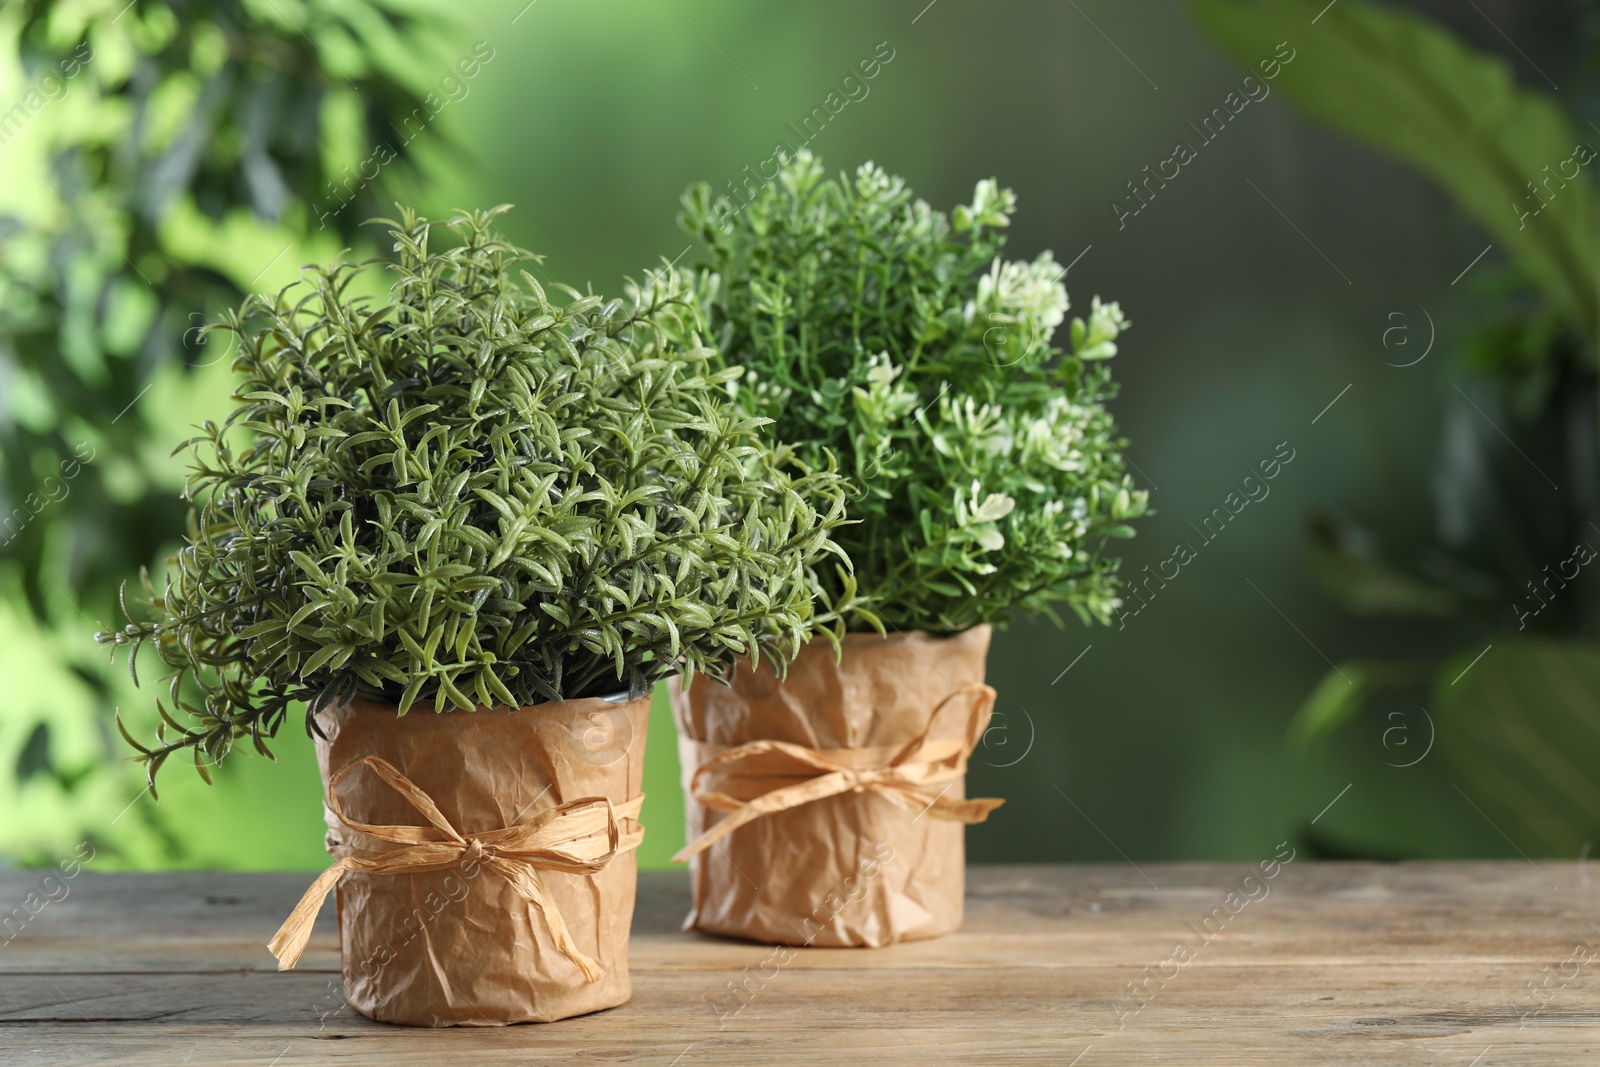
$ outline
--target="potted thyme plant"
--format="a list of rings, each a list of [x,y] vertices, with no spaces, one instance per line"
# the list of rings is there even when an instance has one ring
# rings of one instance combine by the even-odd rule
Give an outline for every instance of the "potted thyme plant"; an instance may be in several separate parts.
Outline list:
[[[1031,261],[1003,262],[999,256],[1016,197],[989,180],[947,218],[870,163],[833,181],[804,149],[737,210],[702,184],[685,193],[683,225],[705,245],[698,288],[712,338],[738,379],[731,385],[744,414],[771,420],[770,432],[810,465],[836,459],[854,482],[848,524],[835,534],[855,568],[818,572],[822,604],[858,590],[865,604],[835,615],[842,651],[820,641],[804,648],[784,679],[756,663],[742,664],[730,688],[683,683],[673,689],[687,793],[695,903],[690,925],[712,932],[781,943],[873,946],[950,932],[960,925],[964,882],[963,823],[981,821],[999,800],[963,800],[965,761],[986,728],[995,693],[983,681],[991,626],[1020,611],[1049,614],[1064,604],[1086,621],[1106,622],[1120,603],[1107,539],[1132,536],[1128,522],[1146,511],[1146,493],[1131,486],[1106,402],[1116,391],[1106,363],[1127,323],[1117,304],[1094,300],[1086,317],[1072,320],[1066,352],[1051,344],[1069,306],[1060,268],[1048,252]]]
[[[220,327],[238,337],[236,408],[192,440],[191,528],[159,591],[132,609],[129,626],[97,637],[135,655],[147,643],[171,671],[156,744],[134,741],[152,780],[167,758],[188,751],[202,775],[241,741],[265,754],[293,704],[304,702],[325,778],[332,867],[317,880],[270,946],[285,968],[296,962],[324,896],[337,884],[345,989],[352,1006],[378,1020],[433,1026],[549,1021],[628,1000],[627,939],[633,905],[643,747],[650,685],[668,674],[728,676],[736,656],[786,663],[815,625],[811,581],[843,515],[845,489],[838,474],[800,470],[757,436],[760,420],[735,408],[710,350],[697,346],[693,292],[669,269],[631,287],[627,300],[548,292],[518,265],[537,260],[492,235],[497,211],[452,219],[458,246],[432,252],[429,223],[408,213],[390,226],[398,256],[386,301],[356,297],[375,266],[342,262],[271,298],[252,298]]]

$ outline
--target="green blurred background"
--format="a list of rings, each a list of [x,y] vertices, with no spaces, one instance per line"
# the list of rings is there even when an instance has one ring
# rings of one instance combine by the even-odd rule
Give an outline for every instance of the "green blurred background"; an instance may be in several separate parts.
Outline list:
[[[1129,575],[1164,559],[1283,442],[1295,458],[1254,502],[1121,629],[1020,621],[997,636],[990,672],[1000,694],[996,724],[975,756],[968,791],[1009,801],[967,839],[974,861],[1254,859],[1286,837],[1322,856],[1514,856],[1519,845],[1495,829],[1436,751],[1421,758],[1435,727],[1410,696],[1376,700],[1333,738],[1305,748],[1286,743],[1290,721],[1333,663],[1367,655],[1438,658],[1495,642],[1515,617],[1360,618],[1317,586],[1308,529],[1321,515],[1355,519],[1420,552],[1437,524],[1432,491],[1442,423],[1464,375],[1464,340],[1507,285],[1499,249],[1453,283],[1491,239],[1421,177],[1303,118],[1278,94],[1250,106],[1139,214],[1120,225],[1112,205],[1239,84],[1244,73],[1215,48],[1182,3],[914,0],[751,4],[720,0],[464,0],[377,46],[404,92],[438,92],[449,102],[368,191],[373,206],[400,197],[428,214],[514,202],[508,236],[546,256],[547,277],[615,292],[624,276],[687,250],[674,218],[681,189],[702,178],[719,187],[759,161],[884,41],[893,54],[862,97],[833,116],[811,146],[832,169],[874,160],[944,208],[993,175],[1020,194],[1011,255],[1054,250],[1076,308],[1096,294],[1120,301],[1134,324],[1116,361],[1128,455],[1158,511],[1124,551]],[[91,643],[92,622],[116,617],[108,576],[93,573],[97,551],[157,560],[181,531],[181,513],[165,504],[181,486],[183,458],[167,455],[195,422],[226,410],[227,362],[196,344],[165,360],[141,343],[155,304],[135,286],[115,289],[97,336],[65,343],[59,358],[102,386],[105,419],[61,403],[0,336],[0,433],[91,444],[94,474],[69,492],[106,494],[102,522],[69,521],[70,495],[35,517],[29,536],[0,551],[0,858],[49,863],[87,836],[97,843],[96,867],[321,868],[318,776],[294,716],[271,764],[241,751],[209,787],[175,764],[153,803],[112,724],[113,706],[148,731],[152,701]],[[19,220],[0,234],[8,260],[44,257],[21,237],[27,225],[75,227],[108,271],[140,211],[167,258],[217,272],[216,292],[279,287],[361,235],[322,229],[307,195],[290,196],[274,222],[242,206],[209,218],[205,196],[187,190],[165,202],[78,194],[49,163],[66,141],[124,136],[130,110],[98,104],[93,87],[123,85],[130,53],[176,31],[147,3],[54,5],[62,25],[36,31],[71,39],[78,12],[97,54],[69,91],[0,145],[0,209]],[[1578,116],[1594,110],[1590,6],[1549,0],[1387,5],[1424,13],[1513,67],[1518,83],[1554,92]],[[369,157],[359,50],[313,18],[320,7],[262,4],[330,68],[326,113],[300,131],[331,177]],[[675,746],[659,693],[648,746],[645,864],[662,865],[683,840]],[[20,14],[1,16],[0,115],[36,82],[14,50]],[[182,139],[174,115],[204,99],[197,82],[152,105],[150,139]],[[475,45],[492,53],[472,78],[440,85]],[[34,448],[39,470],[65,456]],[[215,313],[210,290],[188,310]],[[7,308],[32,307],[12,286]]]

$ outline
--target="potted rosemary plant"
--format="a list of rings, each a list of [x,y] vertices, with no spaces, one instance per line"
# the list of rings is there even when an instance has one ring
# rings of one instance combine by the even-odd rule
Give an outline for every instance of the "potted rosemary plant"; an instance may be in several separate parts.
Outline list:
[[[325,776],[330,849],[336,857],[270,944],[282,967],[294,965],[324,896],[337,884],[346,997],[373,1019],[430,1026],[549,1021],[628,1000],[627,938],[634,898],[643,745],[650,685],[668,674],[728,676],[737,656],[787,662],[815,624],[812,577],[844,512],[844,483],[828,469],[807,474],[757,437],[760,420],[735,408],[710,350],[697,346],[693,294],[670,268],[631,287],[626,300],[550,293],[518,266],[537,261],[493,236],[495,212],[455,217],[456,247],[432,252],[429,223],[408,213],[390,226],[397,255],[387,300],[356,297],[375,266],[342,262],[269,299],[253,298],[219,327],[237,336],[238,406],[192,440],[191,528],[159,591],[131,609],[129,626],[97,637],[136,654],[147,643],[171,672],[157,743],[130,740],[154,777],[168,757],[189,752],[202,775],[241,741],[265,754],[292,706],[303,702]]]
[[[1086,621],[1106,622],[1118,606],[1115,560],[1102,550],[1146,510],[1146,494],[1130,484],[1106,402],[1116,391],[1106,363],[1127,323],[1117,304],[1094,299],[1086,317],[1072,320],[1065,352],[1052,343],[1069,307],[1061,269],[1048,252],[1029,262],[999,258],[1016,197],[989,180],[948,216],[913,198],[904,182],[869,164],[833,181],[804,149],[738,208],[700,184],[685,195],[683,225],[704,244],[698,293],[744,414],[771,420],[770,431],[812,466],[836,459],[854,483],[847,524],[835,534],[855,568],[818,572],[821,602],[831,604],[858,583],[863,604],[837,614],[841,652],[821,641],[806,646],[784,679],[759,664],[743,663],[730,688],[684,683],[673,690],[688,796],[695,904],[690,924],[707,931],[783,943],[872,946],[946,933],[960,926],[964,883],[962,823],[981,821],[999,801],[962,799],[966,758],[985,730],[995,695],[983,680],[991,626],[1018,611],[1050,614],[1062,604]]]

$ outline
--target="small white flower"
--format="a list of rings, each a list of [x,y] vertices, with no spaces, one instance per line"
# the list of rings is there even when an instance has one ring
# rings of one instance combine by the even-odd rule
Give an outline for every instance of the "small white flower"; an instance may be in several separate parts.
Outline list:
[[[974,512],[974,520],[980,522],[995,522],[1008,516],[1015,509],[1015,501],[1007,495],[996,493],[990,493],[983,502]]]
[[[891,385],[900,373],[900,368],[893,365],[886,350],[870,358],[867,379],[872,384],[885,387]]]

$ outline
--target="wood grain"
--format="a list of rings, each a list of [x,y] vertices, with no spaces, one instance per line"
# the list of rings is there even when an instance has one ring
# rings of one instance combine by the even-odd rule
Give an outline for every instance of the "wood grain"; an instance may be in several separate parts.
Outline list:
[[[1473,1065],[1600,1063],[1600,957],[1600,891],[1579,868],[1504,863],[1316,864],[1286,865],[1263,896],[1229,913],[1224,902],[1250,868],[1242,864],[975,868],[970,872],[967,923],[958,936],[880,950],[800,949],[785,967],[763,967],[769,948],[681,933],[688,892],[682,872],[645,872],[632,942],[633,1002],[619,1009],[544,1026],[428,1031],[373,1024],[343,1006],[330,908],[298,970],[279,975],[263,944],[305,887],[305,876],[277,874],[81,874],[11,937],[0,930],[0,1064],[490,1064],[621,1063],[670,1065],[853,1064],[1407,1064]],[[0,872],[0,907],[18,907],[41,883],[35,872]]]

